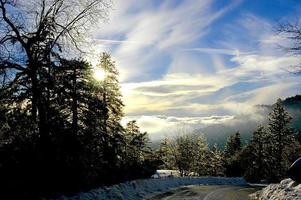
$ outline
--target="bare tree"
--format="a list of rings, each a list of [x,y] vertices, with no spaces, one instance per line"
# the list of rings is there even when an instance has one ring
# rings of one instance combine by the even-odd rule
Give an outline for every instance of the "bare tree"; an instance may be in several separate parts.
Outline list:
[[[39,128],[45,127],[47,112],[46,114],[47,88],[45,82],[49,81],[47,75],[55,65],[57,60],[62,54],[64,49],[71,46],[81,50],[79,45],[83,40],[83,38],[90,28],[98,21],[105,18],[110,4],[109,0],[83,0],[81,1],[67,0],[0,0],[0,78],[2,85],[0,92],[6,91],[18,85],[20,89],[25,89],[29,94],[27,96],[31,106],[31,115],[34,122],[39,122]],[[20,84],[23,79],[27,79],[27,84]]]
[[[281,47],[287,52],[294,55],[299,56],[301,55],[301,23],[297,20],[294,22],[290,22],[280,23],[276,32],[281,36],[287,39],[288,39],[289,44],[286,45]],[[291,66],[290,69],[287,69],[290,73],[299,74],[301,73],[301,62],[299,65],[295,66]]]

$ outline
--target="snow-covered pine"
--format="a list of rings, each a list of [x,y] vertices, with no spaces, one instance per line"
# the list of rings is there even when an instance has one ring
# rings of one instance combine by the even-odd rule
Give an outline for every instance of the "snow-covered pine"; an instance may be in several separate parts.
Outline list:
[[[285,174],[291,163],[295,160],[297,156],[297,152],[300,152],[300,145],[296,138],[296,134],[295,130],[291,126],[291,121],[292,119],[284,108],[281,99],[278,99],[275,105],[273,105],[273,109],[269,116],[267,130],[266,141],[266,145],[265,149],[267,150],[265,157],[268,162],[268,168],[270,177],[269,178],[273,181],[278,181],[285,176]]]

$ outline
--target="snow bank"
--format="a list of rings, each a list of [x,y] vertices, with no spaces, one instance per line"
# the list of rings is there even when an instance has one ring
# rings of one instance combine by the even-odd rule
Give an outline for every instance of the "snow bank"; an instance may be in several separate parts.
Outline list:
[[[164,192],[177,187],[188,185],[196,185],[200,184],[211,185],[247,185],[246,181],[242,178],[235,178],[213,177],[198,177],[196,178],[173,178],[155,179],[151,179],[137,180],[120,184],[114,185],[110,187],[106,187],[95,189],[85,193],[80,193],[73,197],[61,197],[57,200],[116,200],[139,200],[144,199],[153,195],[160,192]]]
[[[290,179],[286,179],[282,181],[281,180],[280,184],[271,184],[266,187],[260,191],[254,194],[250,195],[251,200],[301,200],[301,184],[297,184],[297,183]]]

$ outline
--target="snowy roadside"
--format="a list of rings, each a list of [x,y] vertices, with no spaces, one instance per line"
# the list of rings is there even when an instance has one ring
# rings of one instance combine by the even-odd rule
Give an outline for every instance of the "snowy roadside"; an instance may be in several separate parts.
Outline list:
[[[68,197],[62,196],[58,200],[117,200],[139,200],[148,198],[156,194],[167,191],[173,188],[190,185],[197,185],[201,184],[206,185],[247,185],[247,182],[242,178],[236,178],[214,177],[194,177],[192,178],[174,178],[152,179],[137,180],[110,186],[112,187],[105,187],[92,190],[84,193],[80,193],[73,197]]]
[[[253,200],[301,200],[301,184],[297,184],[297,183],[290,179],[286,179],[277,184],[271,184],[264,188],[262,190],[250,195],[250,199]]]

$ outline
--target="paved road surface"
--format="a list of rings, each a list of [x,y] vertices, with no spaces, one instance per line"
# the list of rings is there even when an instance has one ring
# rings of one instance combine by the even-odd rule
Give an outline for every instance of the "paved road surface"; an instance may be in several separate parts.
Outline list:
[[[248,195],[258,190],[259,188],[248,187],[236,186],[210,186],[199,185],[195,186],[191,186],[179,188],[162,194],[160,194],[150,199],[153,200],[249,200]]]

